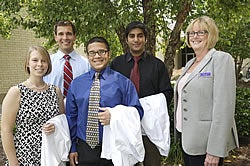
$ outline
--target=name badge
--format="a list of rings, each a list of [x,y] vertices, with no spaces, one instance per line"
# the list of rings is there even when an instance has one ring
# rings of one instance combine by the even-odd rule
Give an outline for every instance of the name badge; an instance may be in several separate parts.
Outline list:
[[[198,74],[200,75],[198,76],[203,77],[212,77],[212,73],[210,72],[203,72]]]

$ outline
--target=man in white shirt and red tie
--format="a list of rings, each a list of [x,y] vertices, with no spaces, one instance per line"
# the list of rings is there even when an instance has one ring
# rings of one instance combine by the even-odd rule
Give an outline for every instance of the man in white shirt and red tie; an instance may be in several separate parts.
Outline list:
[[[44,78],[44,81],[48,83],[53,84],[59,87],[61,90],[63,94],[64,98],[66,98],[67,92],[67,90],[70,84],[71,80],[84,73],[88,71],[90,67],[87,58],[84,57],[80,55],[75,51],[73,46],[76,39],[76,29],[73,23],[69,21],[60,21],[55,24],[54,29],[54,38],[57,43],[59,47],[58,51],[54,54],[51,55],[52,68],[52,72]]]

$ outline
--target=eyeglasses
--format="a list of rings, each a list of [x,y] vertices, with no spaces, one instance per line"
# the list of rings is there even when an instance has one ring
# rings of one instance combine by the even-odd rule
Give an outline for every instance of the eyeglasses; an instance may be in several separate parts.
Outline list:
[[[199,36],[203,36],[209,32],[205,30],[202,31],[198,31],[194,32],[196,31],[188,32],[187,31],[187,35],[190,37],[194,37],[196,33],[198,37]]]
[[[109,51],[107,50],[100,50],[96,51],[90,51],[88,52],[88,56],[93,57],[97,54],[100,56],[104,56],[106,53],[107,52]]]

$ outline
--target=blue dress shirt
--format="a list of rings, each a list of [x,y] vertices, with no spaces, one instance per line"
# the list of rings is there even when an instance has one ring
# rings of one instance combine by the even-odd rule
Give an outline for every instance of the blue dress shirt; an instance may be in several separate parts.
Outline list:
[[[94,80],[94,76],[95,72],[92,68],[89,72],[83,74],[72,81],[67,95],[66,104],[66,114],[69,126],[71,139],[72,143],[71,152],[76,152],[77,150],[76,144],[77,138],[82,139],[80,140],[86,141],[86,132],[88,112],[89,96],[90,91],[92,83]],[[101,72],[100,81],[100,96],[101,94],[100,103],[100,107],[113,107],[120,104],[123,105],[136,107],[141,119],[142,119],[144,113],[141,105],[135,88],[133,84],[129,79],[117,72],[107,67]],[[99,123],[99,140],[103,141],[102,140],[103,132],[103,126]]]
[[[58,49],[57,53],[51,55],[52,70],[50,74],[44,77],[44,81],[47,83],[55,85],[59,87],[62,93],[63,93],[63,85],[64,67],[65,60],[63,57],[65,54],[59,50]],[[84,57],[80,55],[74,50],[69,54],[70,58],[69,61],[72,67],[73,77],[73,79],[88,71],[89,71],[90,67],[88,60]]]

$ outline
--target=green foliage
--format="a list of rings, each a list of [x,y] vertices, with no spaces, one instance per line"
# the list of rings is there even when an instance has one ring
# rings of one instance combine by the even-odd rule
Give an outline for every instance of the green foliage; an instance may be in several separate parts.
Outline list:
[[[11,20],[2,13],[0,11],[0,34],[1,34],[3,38],[9,39],[11,36],[11,32],[14,27],[12,23],[11,24]]]
[[[169,111],[170,125],[170,129],[171,143],[170,150],[168,156],[169,157],[162,157],[162,163],[165,164],[171,164],[169,165],[174,166],[182,163],[183,162],[182,155],[182,151],[178,140],[175,141],[174,138],[174,106],[174,102],[171,102]],[[174,87],[174,84],[172,84],[172,87]]]
[[[238,133],[239,137],[249,136],[250,122],[250,89],[248,88],[246,88],[238,87],[236,93],[237,93],[236,102],[236,106],[235,117]]]
[[[207,15],[215,19],[220,31],[220,39],[217,44],[216,48],[230,53],[235,58],[235,64],[239,66],[236,70],[236,74],[240,74],[241,62],[246,58],[250,58],[250,40],[249,31],[250,25],[249,21],[250,15],[248,1],[244,0],[192,0],[146,0],[142,1],[134,0],[86,0],[82,1],[62,0],[1,0],[0,3],[1,8],[0,12],[3,16],[0,16],[0,34],[5,37],[10,36],[11,30],[17,25],[21,25],[25,28],[33,29],[38,37],[42,37],[48,40],[45,45],[48,49],[55,46],[55,42],[53,38],[53,27],[56,22],[60,20],[70,20],[74,22],[78,31],[76,44],[79,45],[86,42],[89,38],[96,36],[103,36],[111,43],[112,57],[122,54],[126,49],[126,44],[124,31],[126,24],[134,20],[140,20],[148,24],[150,33],[150,37],[147,43],[151,51],[154,50],[161,51],[171,63],[174,57],[169,52],[165,54],[168,44],[168,40],[172,30],[170,29],[169,24],[174,23],[181,25],[186,21],[182,28],[183,32],[190,20],[202,15]],[[177,18],[177,14],[182,10],[186,3],[192,4],[192,10],[188,17],[181,15],[180,16],[185,18]],[[155,38],[160,39],[157,49],[156,49],[156,42]],[[170,40],[177,41],[178,35]],[[168,64],[170,69],[173,64]]]
[[[168,20],[174,18],[174,14],[178,9],[179,2],[184,0],[169,2],[165,0],[151,0],[147,1],[151,5],[153,9],[149,9],[149,11],[145,11],[144,5],[142,1],[132,0],[107,0],[109,1],[97,0],[74,1],[68,0],[28,0],[24,1],[10,0],[3,0],[1,3],[1,11],[9,13],[17,25],[21,25],[25,28],[33,29],[38,37],[43,37],[48,39],[46,45],[48,49],[54,46],[55,42],[53,38],[53,27],[56,22],[60,20],[70,20],[74,22],[78,31],[76,44],[79,45],[86,42],[90,38],[94,36],[102,36],[108,39],[111,44],[111,48],[114,56],[120,55],[123,52],[125,44],[124,31],[125,25],[134,20],[138,20],[145,21],[145,14],[151,12],[152,19],[156,22],[156,36],[161,30],[166,37],[169,32],[167,25]]]
[[[163,157],[162,159],[162,163],[166,164],[165,163],[172,165],[170,166],[178,166],[178,165],[183,163],[182,151],[180,146],[179,142],[175,143],[173,142],[171,145],[170,150],[168,156],[169,157]]]
[[[247,1],[243,0],[239,1],[231,0],[194,0],[194,3],[192,13],[187,19],[187,23],[189,23],[191,19],[204,15],[206,15],[214,19],[219,29],[220,38],[216,46],[216,49],[228,52],[232,55],[235,60],[236,70],[236,74],[237,78],[240,78],[239,74],[242,69],[241,66],[243,59],[250,58],[250,34],[249,30],[250,26],[250,18],[249,5]],[[188,26],[186,23],[184,27]]]
[[[224,0],[214,0],[210,3],[214,4],[209,7],[210,15],[213,19],[214,18],[218,26],[220,33],[220,38],[216,46],[217,49],[225,51],[230,53],[233,57],[235,61],[235,65],[236,73],[237,78],[240,78],[239,74],[242,69],[241,66],[243,59],[250,58],[250,54],[249,53],[250,49],[249,44],[250,46],[250,35],[249,31],[250,25],[250,17],[249,6],[246,1]]]

